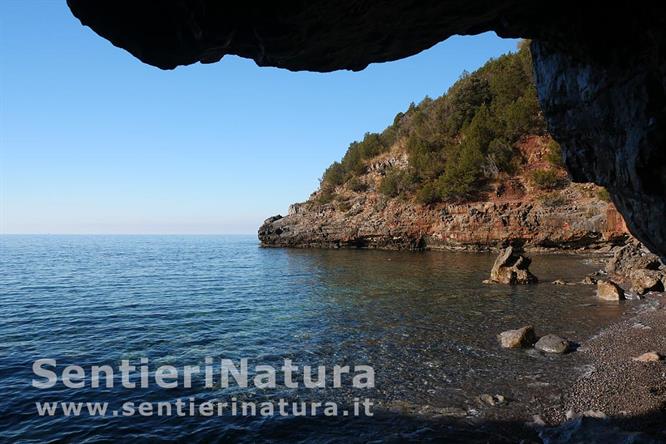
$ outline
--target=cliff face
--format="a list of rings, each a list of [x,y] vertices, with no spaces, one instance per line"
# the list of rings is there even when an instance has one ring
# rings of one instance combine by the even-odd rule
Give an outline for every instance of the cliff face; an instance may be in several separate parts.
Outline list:
[[[663,57],[665,26],[659,32],[653,36],[650,31],[639,32],[632,37],[634,47],[619,46],[594,58],[587,58],[562,53],[553,45],[537,42],[532,43],[537,90],[550,131],[562,145],[566,164],[574,180],[582,182],[588,181],[607,187],[633,234],[653,251],[666,255],[666,88],[666,62]],[[666,17],[662,12],[661,21]]]
[[[267,219],[258,231],[262,246],[297,247],[404,249],[485,249],[498,247],[509,242],[523,244],[528,248],[595,248],[624,241],[628,235],[623,219],[612,204],[599,198],[600,188],[592,184],[569,183],[555,191],[542,191],[534,187],[528,173],[544,164],[546,137],[535,137],[525,139],[520,147],[525,163],[520,174],[512,177],[502,177],[490,184],[480,200],[464,203],[443,203],[432,205],[421,205],[408,198],[390,198],[378,192],[380,182],[391,168],[407,168],[407,155],[398,143],[391,151],[371,160],[367,172],[360,179],[367,189],[358,193],[343,185],[337,188],[335,201],[323,204],[317,203],[321,190],[314,192],[308,201],[292,205],[286,217],[277,216]]]

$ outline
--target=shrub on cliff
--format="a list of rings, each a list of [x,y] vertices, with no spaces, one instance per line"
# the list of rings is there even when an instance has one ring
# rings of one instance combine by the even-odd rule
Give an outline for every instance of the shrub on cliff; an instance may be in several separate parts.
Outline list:
[[[566,197],[561,194],[562,193],[555,191],[547,193],[540,198],[540,200],[544,206],[549,207],[560,207],[565,205],[569,203]]]
[[[368,188],[367,184],[363,182],[357,177],[352,177],[347,183],[347,187],[348,185],[349,189],[355,192],[363,192],[367,190]]]
[[[510,140],[517,140],[527,134],[542,134],[545,130],[545,125],[541,115],[537,97],[534,88],[527,88],[526,92],[512,103],[507,106],[502,117],[506,123],[506,134]]]
[[[493,139],[488,146],[488,152],[484,163],[482,167],[484,176],[494,178],[498,176],[500,172],[512,174],[517,170],[517,164],[519,163],[519,159],[510,143],[502,139]]]
[[[428,182],[418,190],[416,194],[416,198],[417,202],[428,205],[435,203],[441,200],[441,194],[434,182]]]
[[[411,172],[406,170],[402,170],[397,168],[391,168],[382,179],[379,186],[379,192],[389,197],[396,197],[404,193],[412,190],[415,178]]]
[[[605,188],[601,188],[597,191],[596,195],[598,199],[603,201],[606,202],[610,202],[611,198],[609,193]]]
[[[323,205],[332,202],[335,197],[335,192],[329,187],[323,187],[319,192],[316,197],[315,200],[318,204]]]
[[[333,162],[325,171],[322,177],[321,181],[323,186],[335,187],[344,183],[346,174],[345,170],[342,164],[338,162]]]
[[[540,169],[532,172],[531,179],[534,185],[538,188],[544,190],[550,190],[555,189],[562,185],[562,180],[560,176],[556,170],[550,169]]]
[[[558,168],[564,168],[564,162],[560,146],[555,140],[551,139],[548,144],[547,148],[546,159],[550,164]]]
[[[454,162],[450,162],[444,174],[439,177],[435,183],[435,187],[441,200],[451,201],[452,200],[459,201],[466,200],[474,196],[477,186],[482,179],[482,172],[483,154],[479,146],[473,143],[464,143],[461,147],[459,152]]]
[[[416,173],[420,180],[429,180],[437,178],[443,172],[445,164],[445,159],[440,147],[425,140],[412,135],[407,139],[406,146],[409,159],[409,165]]]
[[[384,130],[381,134],[375,133],[366,133],[363,140],[359,142],[352,142],[340,162],[335,162],[327,168],[322,178],[322,184],[329,185],[334,187],[342,184],[353,178],[365,173],[367,168],[367,160],[387,151],[395,141],[397,134],[397,129],[392,126]]]
[[[492,99],[489,81],[485,78],[470,75],[469,73],[463,73],[460,79],[447,93],[448,97],[449,115],[448,115],[443,129],[451,135],[455,135],[466,125],[470,123],[481,106],[490,103]]]

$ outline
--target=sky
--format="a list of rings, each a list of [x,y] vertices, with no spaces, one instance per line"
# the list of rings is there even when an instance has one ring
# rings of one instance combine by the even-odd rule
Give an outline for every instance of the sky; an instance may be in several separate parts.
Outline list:
[[[70,13],[64,0],[1,0],[0,5],[0,233],[79,234],[187,234],[254,233],[263,220],[275,214],[285,214],[290,203],[303,201],[317,188],[322,172],[330,163],[341,158],[351,141],[361,139],[366,131],[380,131],[413,102],[443,94],[464,70],[473,71],[490,58],[516,49],[517,40],[499,39],[493,32],[476,36],[454,37],[412,57],[398,61],[371,65],[361,72],[310,73],[258,67],[252,61],[229,55],[217,64],[197,64],[166,71],[146,65],[83,26]]]

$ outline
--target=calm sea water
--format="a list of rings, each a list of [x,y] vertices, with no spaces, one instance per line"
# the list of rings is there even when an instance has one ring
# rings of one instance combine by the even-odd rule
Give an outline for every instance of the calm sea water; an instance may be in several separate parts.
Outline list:
[[[431,438],[487,439],[479,421],[528,413],[535,403],[556,399],[558,389],[583,370],[575,353],[552,358],[528,351],[500,351],[494,336],[503,330],[533,323],[539,333],[556,333],[581,342],[621,314],[625,306],[596,303],[593,287],[544,284],[517,288],[482,285],[495,257],[486,254],[262,249],[252,236],[4,236],[0,240],[0,437],[10,441],[74,441],[195,439],[209,441],[327,441],[416,440]],[[195,380],[193,388],[162,389],[153,384],[147,389],[95,388],[68,389],[60,383],[50,390],[31,387],[33,361],[40,358],[56,358],[60,371],[66,364],[118,366],[121,359],[149,358],[151,365],[203,365],[204,357],[249,358],[251,363],[280,366],[286,357],[298,365],[372,365],[376,373],[375,390],[330,389],[205,388]],[[125,401],[222,400],[234,396],[240,399],[291,399],[334,400],[348,406],[355,396],[370,397],[376,404],[374,418],[120,417],[41,417],[36,414],[35,401],[107,401],[116,409]],[[599,266],[571,256],[534,256],[533,272],[545,282],[560,279],[576,282]],[[451,408],[467,410],[470,429],[439,427],[431,415]],[[481,393],[502,393],[513,401],[506,409],[486,410],[475,399]]]

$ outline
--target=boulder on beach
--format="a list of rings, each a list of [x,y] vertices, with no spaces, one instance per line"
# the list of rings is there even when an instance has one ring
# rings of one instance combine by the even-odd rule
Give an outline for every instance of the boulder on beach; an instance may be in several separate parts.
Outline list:
[[[631,290],[639,295],[642,295],[650,291],[663,291],[664,289],[662,282],[664,275],[663,271],[644,269],[632,270],[629,276],[631,283]]]
[[[519,284],[533,284],[539,281],[528,269],[532,260],[516,251],[510,246],[501,251],[492,268],[490,276],[490,281],[498,283],[514,285]]]
[[[597,283],[597,296],[599,299],[611,301],[617,301],[624,300],[625,298],[624,290],[616,284],[610,281],[599,280]]]
[[[657,362],[663,359],[663,356],[656,352],[648,352],[634,358],[631,358],[635,361],[640,362]]]
[[[637,295],[640,296],[651,291],[661,292],[665,290],[666,284],[666,266],[658,256],[648,251],[643,245],[638,242],[632,242],[615,252],[613,258],[609,260],[606,266],[606,271],[609,276],[631,287],[631,291]]]
[[[487,394],[483,394],[479,396],[479,401],[484,404],[491,406],[495,406],[504,404],[507,402],[505,396],[499,394],[495,395]]]
[[[571,346],[569,341],[558,336],[553,334],[549,334],[540,338],[536,343],[534,347],[538,350],[547,353],[551,353],[560,354],[565,353],[570,350]]]
[[[535,332],[533,326],[525,326],[519,329],[504,331],[498,335],[498,340],[503,348],[520,348],[532,346],[536,340]]]
[[[629,277],[633,271],[642,269],[655,271],[660,270],[663,275],[664,266],[659,257],[648,250],[639,242],[632,242],[616,251],[613,257],[607,262],[606,271],[609,275],[614,275],[622,277]]]

